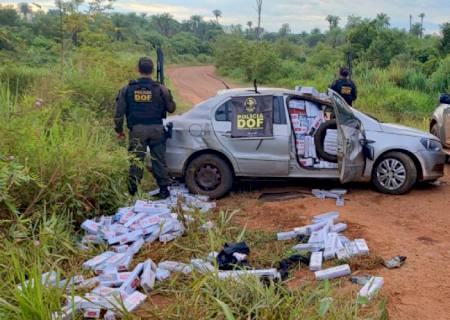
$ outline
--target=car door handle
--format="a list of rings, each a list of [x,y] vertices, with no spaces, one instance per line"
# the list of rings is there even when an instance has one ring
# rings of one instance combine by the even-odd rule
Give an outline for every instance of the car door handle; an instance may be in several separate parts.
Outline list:
[[[224,133],[223,132],[222,136],[230,138],[231,136],[231,131],[228,131]]]

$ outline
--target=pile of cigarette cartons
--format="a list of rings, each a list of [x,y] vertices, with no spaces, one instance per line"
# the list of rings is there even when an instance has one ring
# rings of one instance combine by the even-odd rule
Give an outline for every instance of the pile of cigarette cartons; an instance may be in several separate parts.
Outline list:
[[[120,208],[114,216],[103,216],[97,219],[85,220],[80,227],[86,232],[81,242],[82,247],[87,248],[92,245],[101,244],[108,246],[108,250],[84,262],[82,266],[86,271],[96,275],[90,278],[76,277],[67,280],[57,281],[57,275],[50,273],[44,274],[42,280],[51,283],[57,283],[61,286],[65,285],[85,290],[93,289],[83,296],[74,296],[59,313],[55,313],[54,319],[72,319],[72,312],[83,312],[86,318],[103,319],[115,319],[117,311],[125,309],[129,312],[133,311],[148,298],[144,293],[137,291],[140,286],[145,293],[151,292],[156,281],[163,281],[169,277],[171,272],[179,272],[188,273],[192,271],[192,266],[178,262],[164,261],[157,265],[150,259],[131,269],[133,258],[140,250],[144,244],[158,240],[163,243],[173,240],[182,235],[185,230],[183,225],[172,211],[175,206],[181,205],[185,211],[198,210],[203,213],[215,208],[215,202],[209,202],[208,197],[192,195],[183,185],[171,186],[171,197],[167,199],[158,201],[147,201],[137,200],[133,206]],[[198,261],[193,261],[192,265],[203,270],[211,270],[212,266],[208,261],[203,264]],[[204,228],[213,227],[211,222]]]
[[[324,214],[314,216],[312,220],[312,224],[296,228],[291,231],[278,233],[277,238],[280,240],[285,240],[292,239],[299,235],[309,236],[308,242],[297,245],[293,247],[294,250],[311,252],[310,265],[310,270],[315,272],[315,276],[317,280],[331,279],[351,274],[350,266],[346,264],[335,267],[322,270],[322,265],[323,261],[335,259],[346,259],[354,256],[369,255],[369,249],[364,239],[356,239],[352,241],[340,233],[347,229],[347,224],[338,222],[340,216],[338,212],[329,212]]]
[[[320,159],[317,154],[314,139],[314,135],[317,130],[325,120],[324,112],[318,104],[309,101],[297,99],[293,99],[289,101],[289,112],[292,125],[295,134],[297,155],[301,166],[304,167],[310,167],[322,169],[337,169],[337,164]],[[315,96],[319,94],[312,87],[310,95]]]

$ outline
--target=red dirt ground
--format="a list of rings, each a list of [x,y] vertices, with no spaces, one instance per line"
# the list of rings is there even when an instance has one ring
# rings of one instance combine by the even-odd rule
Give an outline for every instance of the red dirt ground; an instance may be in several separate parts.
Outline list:
[[[440,185],[420,185],[409,194],[402,196],[388,196],[373,191],[369,185],[359,184],[346,186],[349,190],[345,207],[339,209],[332,200],[321,200],[308,196],[297,199],[280,202],[263,202],[257,198],[263,192],[288,191],[296,190],[309,192],[312,186],[326,188],[332,187],[329,182],[321,181],[300,181],[285,183],[255,183],[245,182],[230,196],[220,201],[219,206],[223,208],[242,208],[236,220],[249,228],[277,231],[287,231],[295,227],[308,223],[310,216],[329,211],[340,211],[342,220],[349,223],[348,237],[364,237],[367,241],[372,253],[387,258],[398,254],[407,256],[407,263],[398,270],[377,269],[372,273],[386,277],[382,293],[389,297],[389,311],[391,319],[450,319],[450,177],[450,166],[447,165],[445,177]],[[222,83],[207,76],[214,73],[214,67],[207,66],[177,68],[169,69],[169,75],[174,85],[184,102],[194,104],[215,94],[217,90],[223,89]]]

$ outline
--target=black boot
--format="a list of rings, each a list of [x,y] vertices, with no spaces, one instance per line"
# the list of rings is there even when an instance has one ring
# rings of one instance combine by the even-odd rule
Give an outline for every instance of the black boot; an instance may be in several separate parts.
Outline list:
[[[170,192],[167,186],[161,186],[160,189],[159,193],[154,197],[156,197],[160,199],[168,199],[166,198],[170,197]]]

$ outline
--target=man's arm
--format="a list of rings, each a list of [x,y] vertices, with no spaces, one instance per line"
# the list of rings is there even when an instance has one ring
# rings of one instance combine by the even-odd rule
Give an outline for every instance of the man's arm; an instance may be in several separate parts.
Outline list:
[[[168,90],[165,86],[161,85],[161,88],[162,96],[166,106],[166,110],[170,113],[174,113],[176,109],[176,104],[173,99],[173,97],[169,89]]]
[[[357,88],[355,84],[353,83],[352,82],[353,86],[353,92],[352,90],[353,94],[353,100],[354,102],[357,98]]]
[[[114,120],[115,124],[115,130],[118,134],[123,133],[123,130],[124,118],[126,114],[127,105],[126,98],[126,93],[127,87],[123,87],[119,92],[116,98],[116,103]]]

